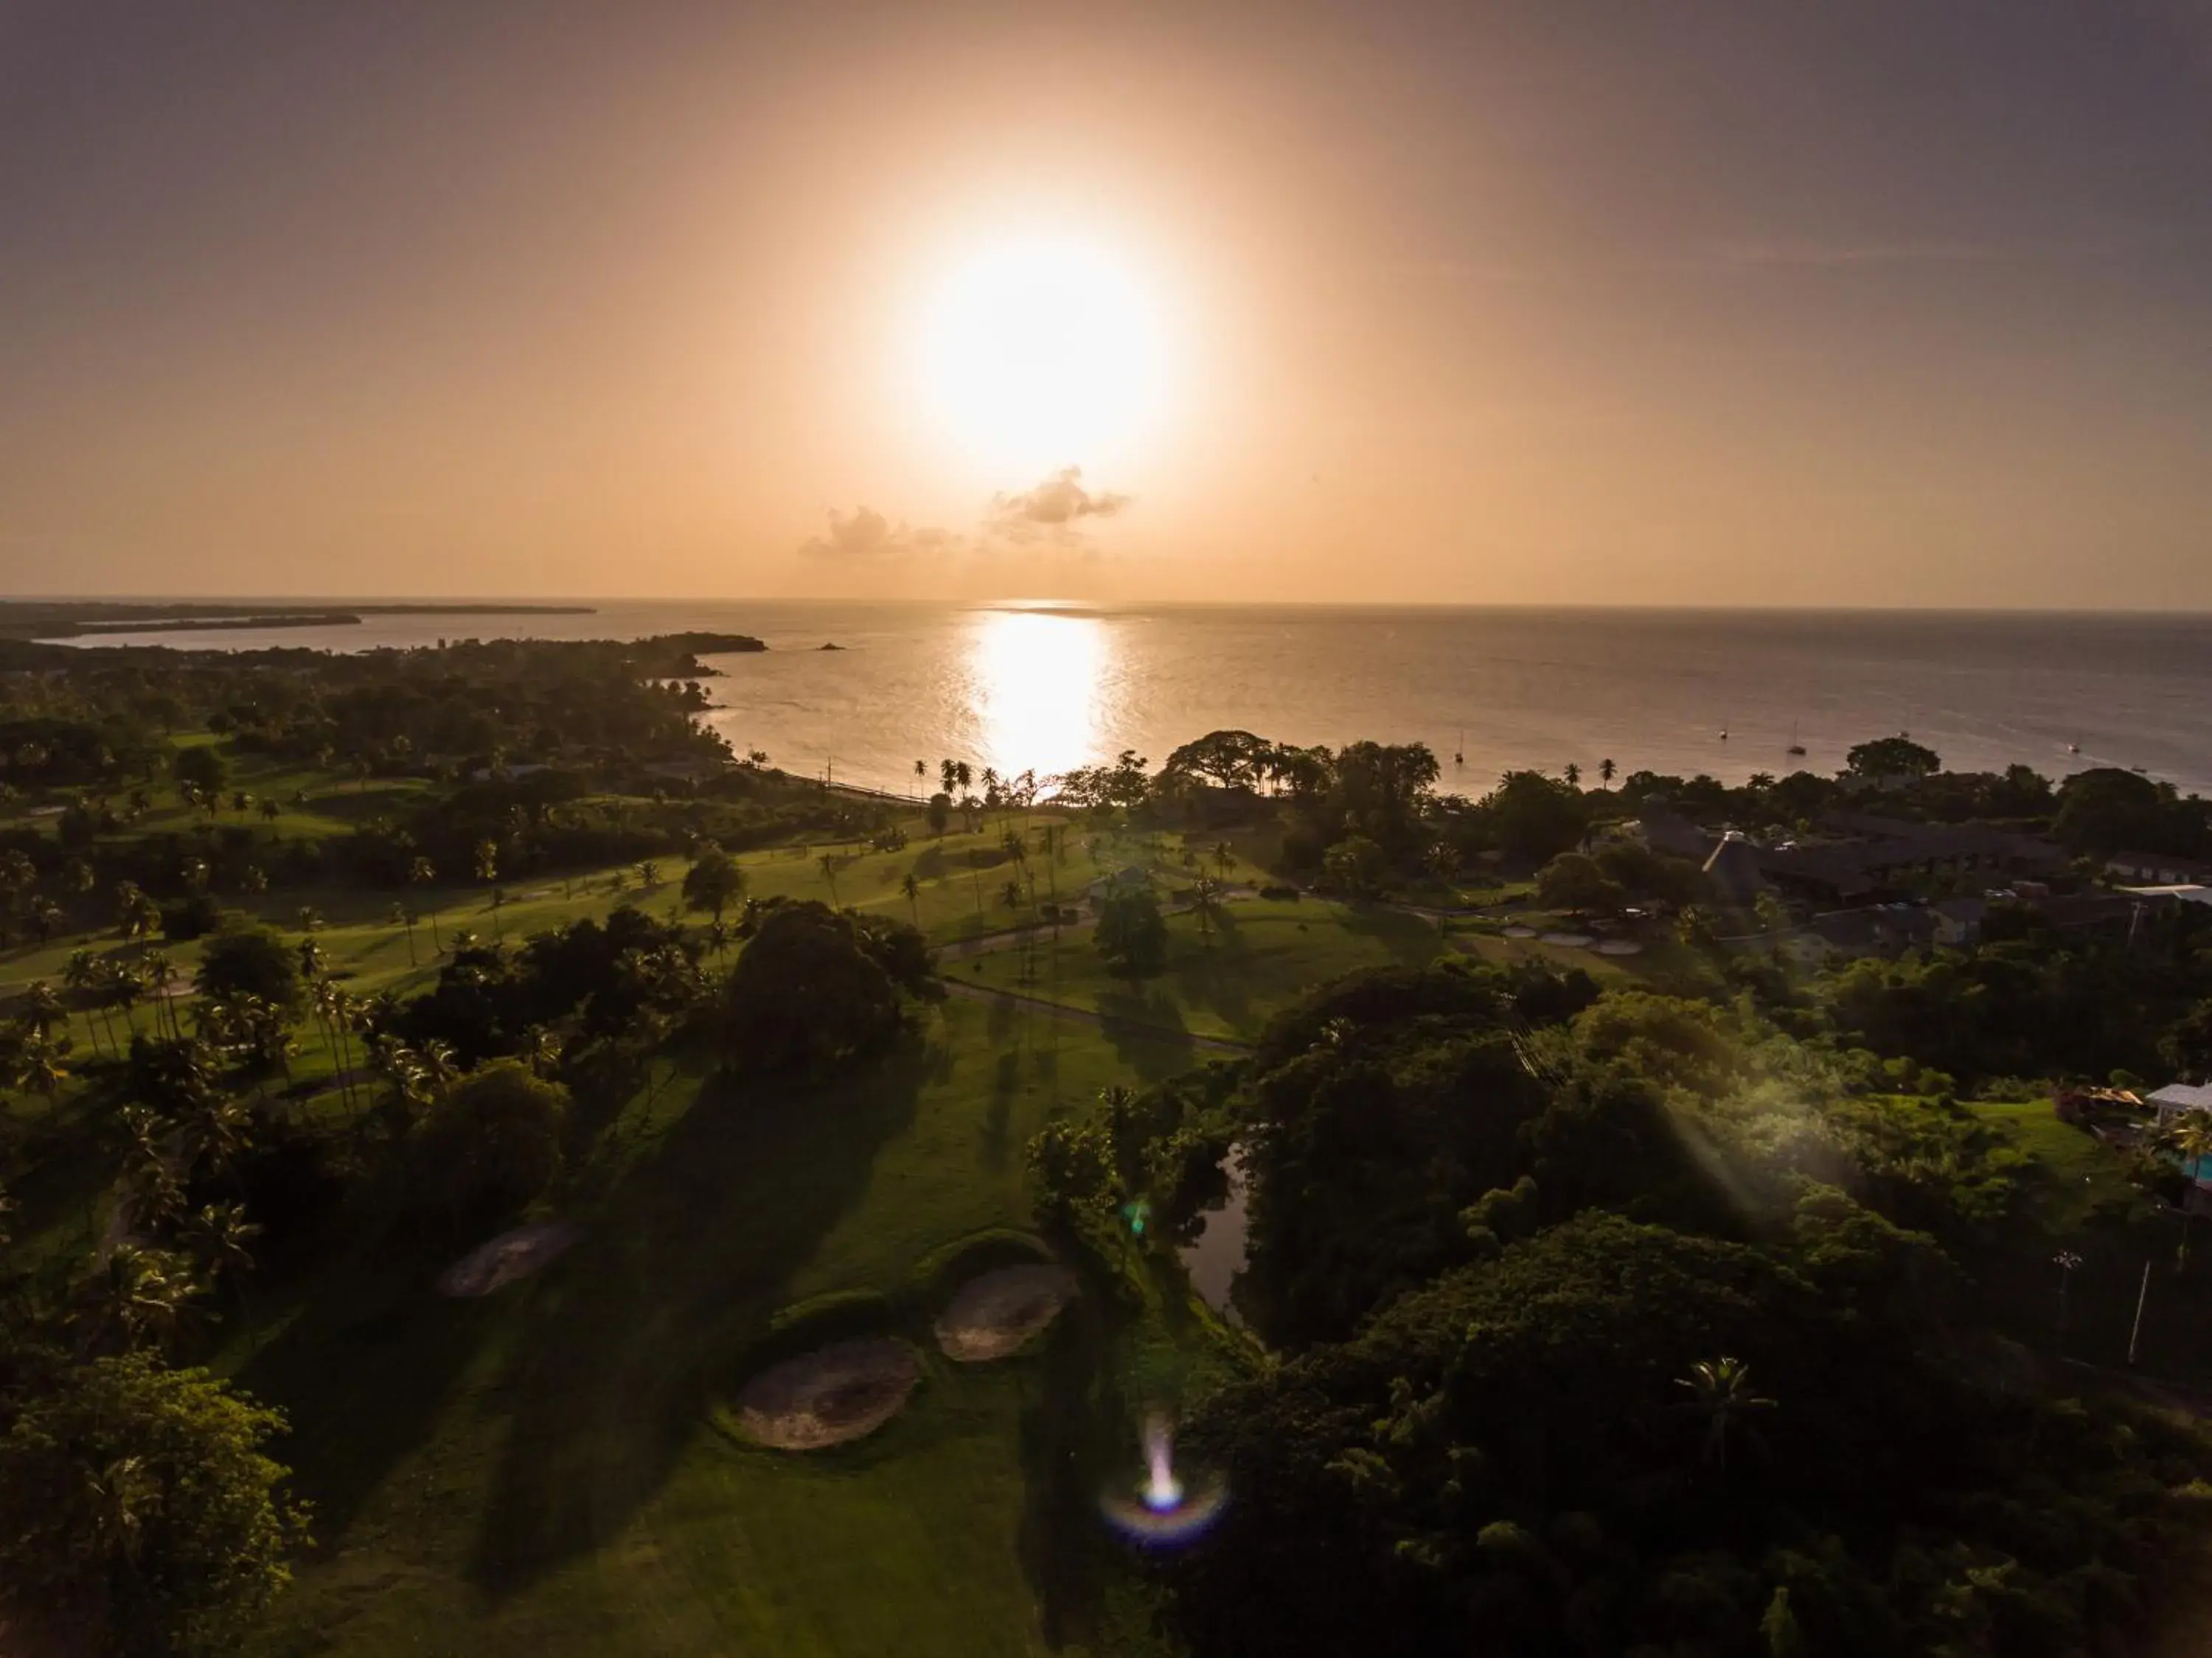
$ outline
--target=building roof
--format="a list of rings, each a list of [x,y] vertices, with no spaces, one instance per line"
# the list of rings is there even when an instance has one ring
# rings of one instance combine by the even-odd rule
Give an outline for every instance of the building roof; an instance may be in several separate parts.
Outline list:
[[[2212,906],[2212,886],[2192,883],[2124,887],[2119,891],[2140,897],[2167,899]]]
[[[1761,872],[1761,856],[1759,850],[1743,838],[1724,838],[1712,851],[1704,865],[1704,873],[1722,901],[1736,908],[1749,909],[1759,894],[1771,887]]]
[[[2212,1085],[2197,1086],[2176,1082],[2154,1091],[2144,1097],[2148,1102],[2159,1107],[2162,1114],[2175,1111],[2212,1110]]]
[[[2166,883],[2212,883],[2212,862],[2184,856],[2136,851],[2122,851],[2106,860],[2106,869],[2121,875],[2134,875]]]

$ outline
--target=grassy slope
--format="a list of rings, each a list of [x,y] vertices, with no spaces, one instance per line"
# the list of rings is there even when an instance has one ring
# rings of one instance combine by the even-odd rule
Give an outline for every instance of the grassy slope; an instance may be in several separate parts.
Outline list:
[[[665,1093],[650,1130],[624,1124],[629,1149],[607,1187],[570,1205],[587,1235],[545,1276],[477,1304],[440,1303],[423,1287],[434,1261],[381,1253],[319,1281],[307,1304],[262,1316],[284,1334],[232,1362],[247,1387],[291,1410],[298,1429],[288,1453],[320,1509],[325,1551],[303,1569],[268,1644],[276,1652],[1018,1653],[1042,1650],[1039,1606],[1054,1606],[1051,1547],[1036,1521],[1053,1400],[1040,1360],[959,1370],[935,1360],[909,1411],[871,1441],[805,1459],[738,1448],[702,1423],[700,1387],[731,1381],[723,1356],[779,1308],[826,1290],[898,1288],[927,1251],[981,1226],[1024,1223],[1021,1147],[1054,1111],[1129,1074],[1126,1062],[1095,1032],[1036,1014],[953,1002],[935,1018],[927,1045],[826,1090],[700,1096],[695,1077]]]
[[[1132,984],[1109,972],[1086,928],[1039,940],[1025,979],[1022,951],[1010,948],[947,966],[948,975],[960,980],[1006,990],[1164,1031],[1250,1039],[1279,1010],[1316,985],[1352,971],[1376,966],[1424,963],[1443,953],[1444,945],[1433,925],[1417,917],[1380,908],[1356,908],[1310,898],[1294,903],[1255,900],[1224,905],[1210,941],[1202,936],[1196,915],[1183,912],[1169,917],[1170,958],[1163,974]]]

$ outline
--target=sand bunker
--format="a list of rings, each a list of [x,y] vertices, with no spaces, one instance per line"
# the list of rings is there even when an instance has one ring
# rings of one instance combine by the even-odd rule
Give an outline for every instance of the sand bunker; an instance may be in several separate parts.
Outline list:
[[[878,1336],[839,1343],[776,1366],[752,1379],[737,1397],[738,1417],[744,1433],[759,1444],[786,1450],[811,1450],[853,1441],[873,1432],[903,1407],[921,1372],[915,1354],[902,1341]]]
[[[1598,943],[1595,948],[1596,954],[1609,956],[1629,956],[1641,954],[1644,947],[1638,941],[1625,939],[1609,939]]]
[[[1565,948],[1586,948],[1594,942],[1590,935],[1566,932],[1552,932],[1541,935],[1540,942],[1551,946]]]
[[[936,1322],[935,1335],[942,1352],[957,1362],[977,1362],[1000,1359],[1012,1354],[1051,1324],[1078,1289],[1073,1276],[1060,1265],[1042,1264],[1009,1267],[987,1272],[963,1284]]]
[[[1514,925],[1506,927],[1501,930],[1502,936],[1516,939],[1529,939],[1536,936],[1536,929],[1523,925]]]
[[[565,1251],[579,1236],[579,1228],[567,1222],[548,1222],[525,1226],[491,1240],[448,1268],[436,1282],[439,1292],[450,1297],[481,1297],[539,1270]]]

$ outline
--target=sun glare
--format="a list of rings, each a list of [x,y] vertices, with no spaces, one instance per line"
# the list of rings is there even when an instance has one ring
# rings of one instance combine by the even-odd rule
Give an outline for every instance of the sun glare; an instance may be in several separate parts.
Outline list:
[[[1104,626],[1094,618],[1031,611],[994,611],[978,616],[971,655],[972,694],[981,731],[986,761],[1006,775],[1033,768],[1041,777],[1089,763],[1100,756],[1108,688],[1109,648]]]
[[[1132,264],[1099,246],[1073,239],[1038,237],[1000,241],[975,251],[944,272],[928,296],[920,332],[916,370],[921,404],[945,436],[1008,485],[1023,485],[1059,466],[1109,468],[1152,431],[1167,404],[1167,341],[1158,298]]]

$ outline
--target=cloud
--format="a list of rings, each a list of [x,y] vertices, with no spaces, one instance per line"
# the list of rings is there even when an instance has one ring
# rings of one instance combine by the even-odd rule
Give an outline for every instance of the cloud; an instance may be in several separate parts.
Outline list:
[[[1030,539],[1042,534],[1066,534],[1082,518],[1113,516],[1130,503],[1129,496],[1109,491],[1092,491],[1082,485],[1080,467],[1069,466],[1026,491],[994,496],[987,514],[986,527],[991,533],[1012,540]]]
[[[909,528],[903,521],[895,524],[878,511],[864,504],[848,514],[832,510],[828,515],[828,533],[805,540],[799,549],[803,556],[843,559],[887,558],[950,551],[960,546],[961,538],[939,527]]]

